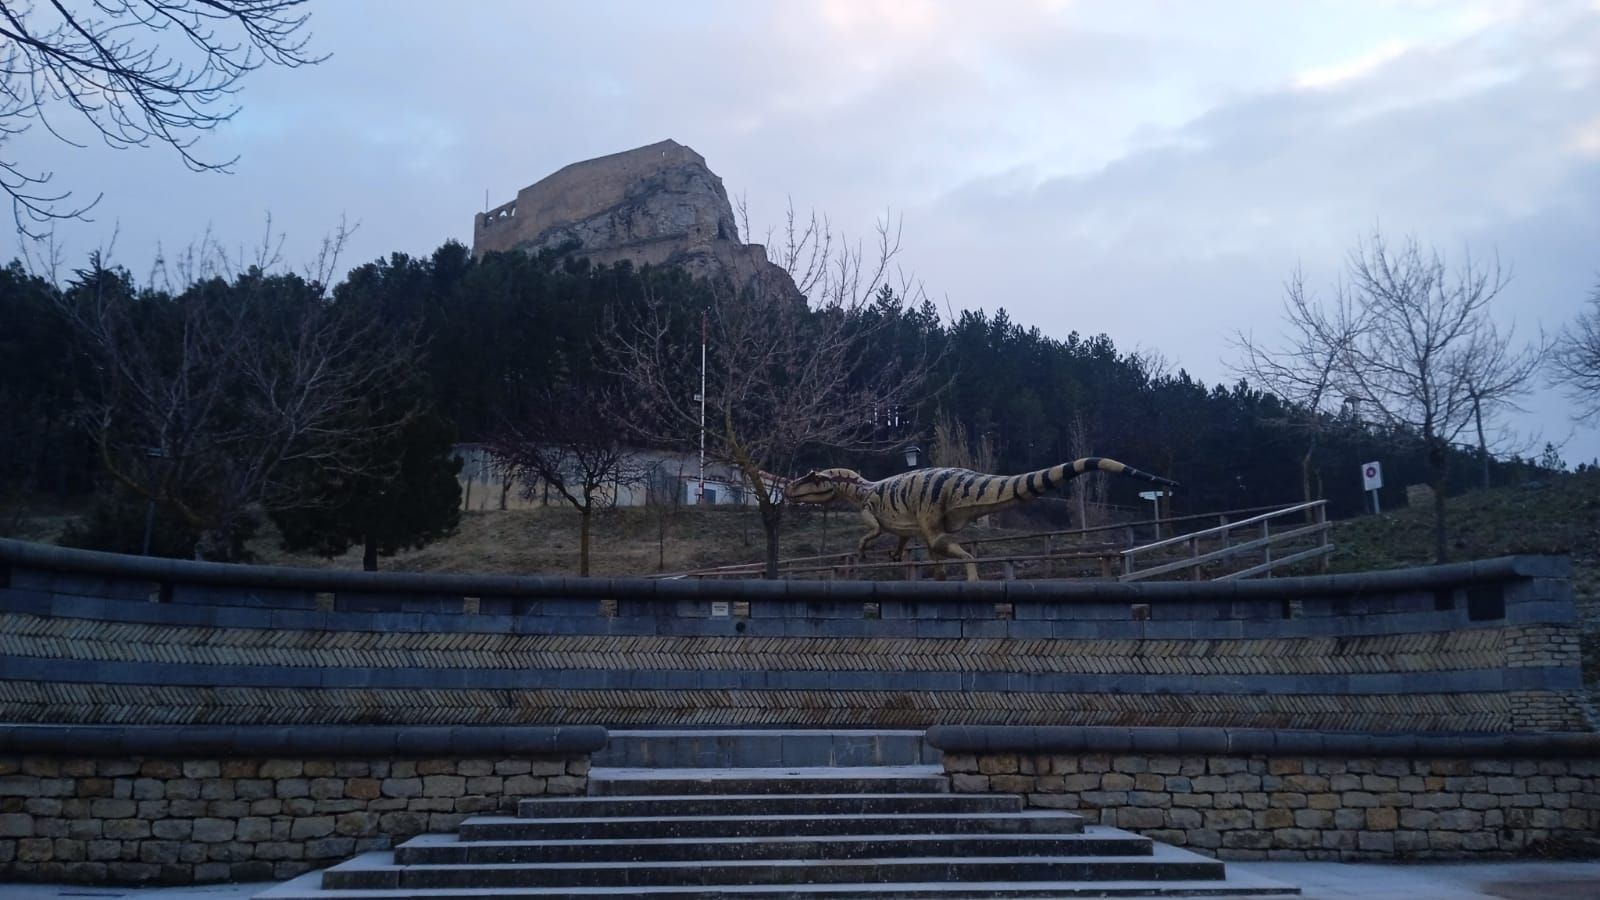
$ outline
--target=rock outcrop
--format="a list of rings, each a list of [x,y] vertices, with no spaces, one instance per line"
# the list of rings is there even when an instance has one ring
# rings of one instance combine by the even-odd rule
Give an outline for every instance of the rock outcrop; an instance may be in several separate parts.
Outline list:
[[[706,166],[704,158],[689,148],[670,140],[569,165],[519,192],[515,200],[475,216],[473,255],[497,251],[541,252],[576,245],[572,253],[602,264],[628,260],[637,265],[679,265],[697,278],[726,279],[738,290],[751,285],[766,298],[800,297],[790,275],[768,260],[764,247],[740,242],[734,213],[720,178]]]

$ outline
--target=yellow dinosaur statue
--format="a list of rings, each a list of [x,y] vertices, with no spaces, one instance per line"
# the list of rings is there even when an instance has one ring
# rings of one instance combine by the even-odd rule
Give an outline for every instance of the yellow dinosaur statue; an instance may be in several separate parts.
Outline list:
[[[1082,474],[1099,471],[1125,475],[1172,487],[1178,483],[1107,458],[1088,457],[1016,476],[988,475],[961,468],[927,468],[872,481],[847,468],[831,468],[810,472],[789,482],[783,491],[786,499],[795,503],[824,504],[839,498],[859,508],[869,530],[859,543],[858,553],[864,556],[870,542],[885,532],[900,538],[894,557],[900,560],[910,537],[922,537],[934,558],[963,558],[969,582],[979,580],[974,556],[955,541],[952,534],[974,520],[1032,499]]]

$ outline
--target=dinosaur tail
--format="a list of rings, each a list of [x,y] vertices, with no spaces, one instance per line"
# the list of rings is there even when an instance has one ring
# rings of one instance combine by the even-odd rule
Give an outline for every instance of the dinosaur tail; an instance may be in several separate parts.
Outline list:
[[[1017,495],[1024,499],[1031,499],[1055,488],[1081,475],[1096,471],[1100,471],[1134,477],[1164,486],[1178,486],[1176,481],[1145,472],[1112,459],[1097,457],[1088,457],[1015,477],[1018,483],[1016,487]]]

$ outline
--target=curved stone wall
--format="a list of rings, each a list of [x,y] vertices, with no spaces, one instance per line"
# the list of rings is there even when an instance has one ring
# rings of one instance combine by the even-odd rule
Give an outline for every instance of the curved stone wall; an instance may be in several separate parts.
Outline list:
[[[291,570],[132,558],[0,541],[0,715],[10,722],[253,725],[745,725],[917,727],[935,724],[1213,726],[1401,732],[1585,731],[1575,619],[1564,559],[1532,557],[1380,573],[1245,582],[1130,585],[1074,582],[940,583],[787,583],[435,576]]]

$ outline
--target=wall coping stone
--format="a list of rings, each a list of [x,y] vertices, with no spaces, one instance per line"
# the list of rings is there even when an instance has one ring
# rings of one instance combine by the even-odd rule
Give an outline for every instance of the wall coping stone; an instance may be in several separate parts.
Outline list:
[[[664,600],[725,598],[780,598],[802,601],[862,601],[900,597],[925,599],[948,597],[999,602],[1087,598],[1141,602],[1186,601],[1295,596],[1346,595],[1388,591],[1409,591],[1529,578],[1562,578],[1570,576],[1571,563],[1568,557],[1523,555],[1441,565],[1357,573],[1230,581],[1129,583],[1077,580],[957,582],[781,581],[457,575],[305,569],[188,561],[88,551],[0,538],[0,568],[15,566],[158,581],[306,590],[532,597],[656,597]]]
[[[0,753],[63,753],[87,756],[124,755],[193,757],[215,754],[237,757],[271,757],[289,755],[346,757],[439,756],[477,757],[592,753],[605,747],[609,736],[602,726],[519,726],[515,727],[319,725],[277,726],[157,725],[48,725],[0,724]]]
[[[1600,733],[1387,733],[1215,728],[1069,727],[1044,727],[960,725],[929,727],[926,743],[946,753],[1014,752],[1036,754],[1098,752],[1267,755],[1441,757],[1600,758]]]

